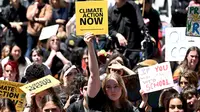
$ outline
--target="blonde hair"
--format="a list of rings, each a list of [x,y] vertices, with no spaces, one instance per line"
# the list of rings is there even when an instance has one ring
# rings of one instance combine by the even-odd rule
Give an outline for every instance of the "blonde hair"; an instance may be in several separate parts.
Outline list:
[[[10,52],[11,48],[11,46],[7,45],[6,44],[3,48],[1,54],[2,52],[1,56],[1,60],[2,59],[8,56]],[[9,47],[9,53],[7,55],[5,52],[7,47],[8,49]]]
[[[123,80],[121,76],[115,73],[111,73],[109,74],[108,74],[104,80],[103,79],[102,86],[103,91],[106,95],[106,87],[108,80],[113,79],[115,79],[118,83],[121,88],[121,95],[119,99],[120,104],[122,108],[123,109],[127,110],[125,109],[131,109],[128,107],[132,107],[130,102],[128,100],[127,95],[127,91]],[[112,110],[113,109],[114,109],[113,111],[117,108],[115,107],[110,107],[110,105],[108,105],[108,108]]]

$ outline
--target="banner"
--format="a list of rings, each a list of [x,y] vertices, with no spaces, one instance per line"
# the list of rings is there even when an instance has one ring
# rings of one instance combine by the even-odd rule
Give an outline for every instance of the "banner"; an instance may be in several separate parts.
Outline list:
[[[174,85],[172,75],[170,64],[169,62],[163,62],[165,63],[158,64],[148,67],[139,68],[138,71],[140,83],[141,89],[146,93],[148,93],[160,90],[171,87]]]
[[[19,87],[24,85],[25,84],[15,82],[0,80],[0,98],[8,98],[12,100],[14,102],[17,112],[22,112],[24,108],[25,104],[25,94]]]
[[[56,79],[52,76],[50,75],[48,75],[44,77],[34,81],[25,85],[19,88],[22,90],[26,93],[32,92],[37,93],[38,93],[51,87],[56,86],[60,84],[60,81]]]
[[[104,34],[108,34],[108,14],[107,1],[79,1],[75,3],[76,7],[76,26],[76,35],[83,35],[87,32],[90,32],[96,35]]]
[[[200,36],[200,14],[199,16],[200,12],[200,7],[199,7],[192,6],[188,8],[187,23],[186,27],[187,27],[186,31],[186,35],[189,36]]]

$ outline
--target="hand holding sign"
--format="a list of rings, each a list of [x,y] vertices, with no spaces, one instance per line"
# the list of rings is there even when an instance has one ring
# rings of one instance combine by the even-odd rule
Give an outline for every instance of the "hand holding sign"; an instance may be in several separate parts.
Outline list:
[[[145,67],[138,69],[139,77],[140,81],[141,89],[144,90],[145,93],[149,93],[155,91],[161,90],[169,87],[172,87],[174,83],[173,82],[172,76],[171,69],[169,62],[166,62],[152,66],[148,67]]]

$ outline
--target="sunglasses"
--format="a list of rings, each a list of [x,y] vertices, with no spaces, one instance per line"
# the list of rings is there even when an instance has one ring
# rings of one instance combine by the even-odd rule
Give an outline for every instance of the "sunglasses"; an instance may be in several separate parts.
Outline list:
[[[179,109],[183,109],[183,106],[181,105],[170,105],[169,109],[170,108],[171,109],[175,109],[177,107]]]
[[[112,69],[110,70],[118,74],[121,74],[122,70],[118,69]]]

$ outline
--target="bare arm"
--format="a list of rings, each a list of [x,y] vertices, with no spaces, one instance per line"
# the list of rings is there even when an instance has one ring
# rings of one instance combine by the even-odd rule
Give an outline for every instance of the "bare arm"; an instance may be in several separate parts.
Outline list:
[[[45,65],[46,65],[50,68],[51,68],[54,56],[56,55],[56,51],[52,50],[50,54],[45,63]]]
[[[88,96],[92,98],[96,96],[100,90],[101,85],[100,82],[99,72],[99,68],[96,55],[95,56],[95,52],[92,40],[94,40],[92,39],[96,37],[90,33],[87,33],[86,35],[85,33],[84,40],[86,43],[88,47],[88,57],[89,63],[88,61],[89,67],[90,76],[88,82],[88,87],[87,92]]]

